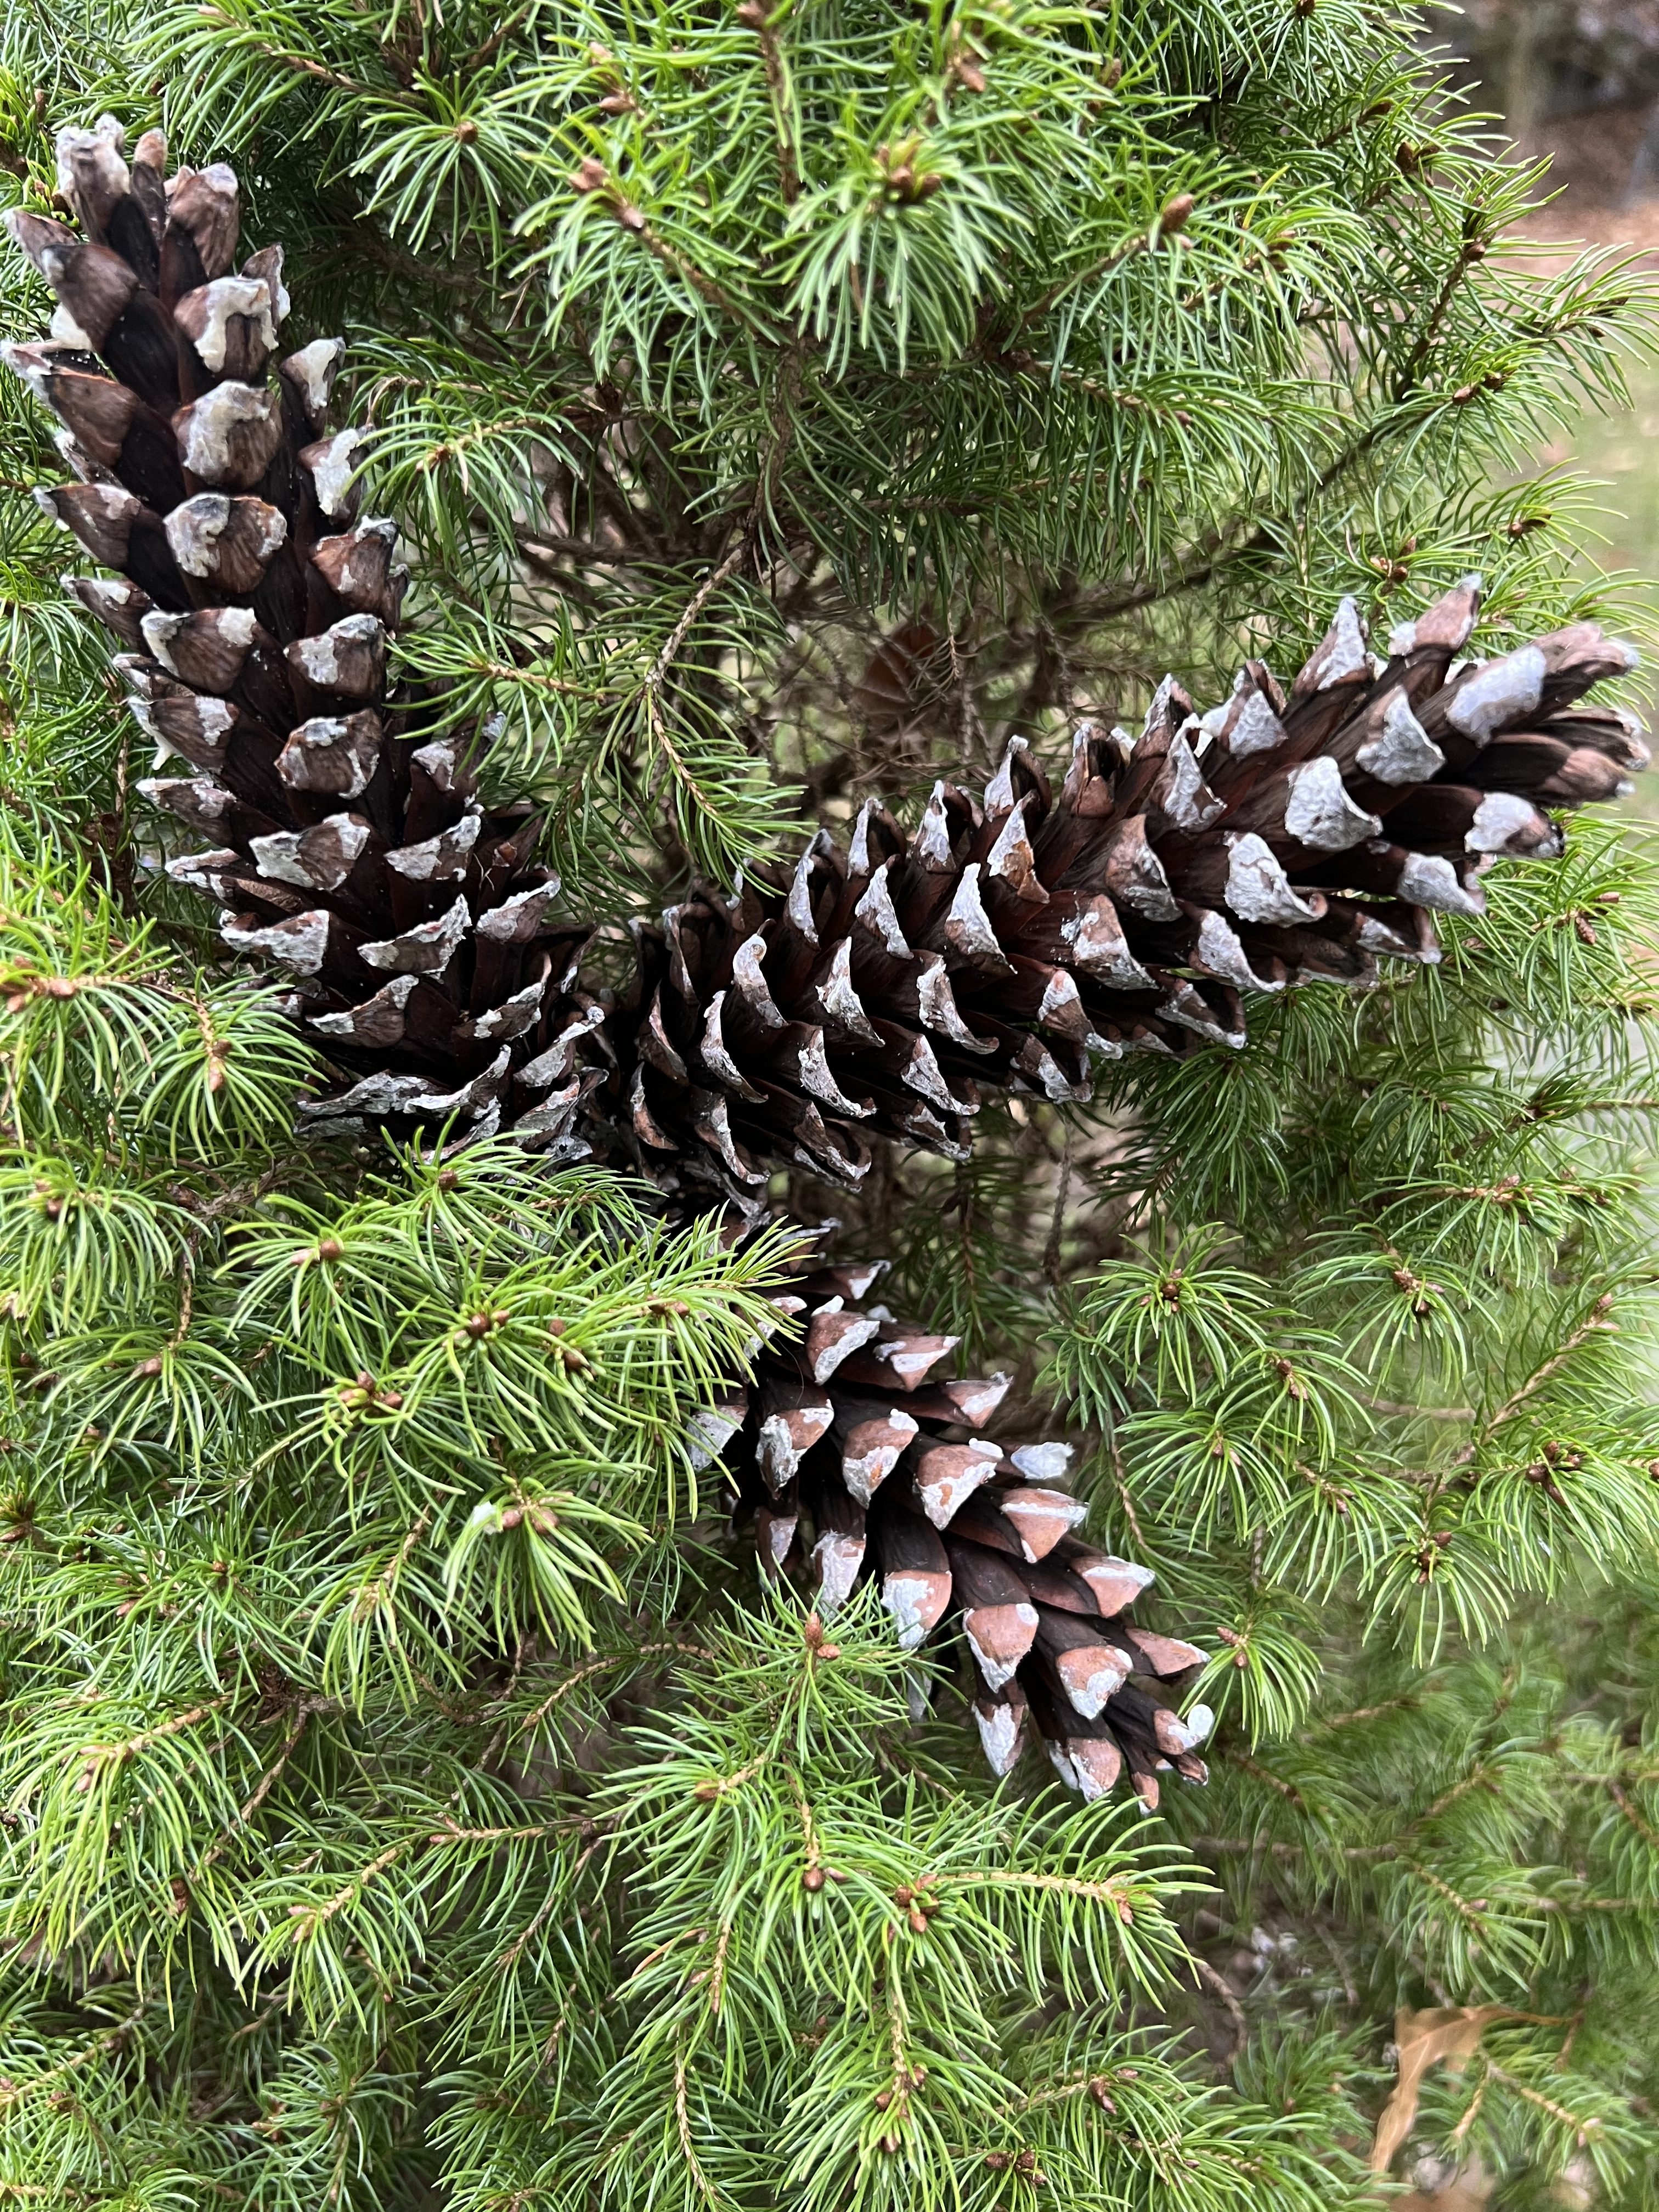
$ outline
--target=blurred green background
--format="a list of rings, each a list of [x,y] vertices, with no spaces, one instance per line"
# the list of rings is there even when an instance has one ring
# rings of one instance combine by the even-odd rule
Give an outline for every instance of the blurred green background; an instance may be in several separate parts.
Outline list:
[[[1588,419],[1572,438],[1556,441],[1543,449],[1543,459],[1571,462],[1605,483],[1606,509],[1601,523],[1607,542],[1596,549],[1596,557],[1610,570],[1637,569],[1650,574],[1659,568],[1659,371],[1645,367],[1632,375],[1633,406],[1629,411]]]
[[[1659,0],[1467,0],[1466,6],[1430,17],[1423,44],[1439,53],[1473,105],[1502,118],[1510,137],[1528,155],[1548,159],[1550,202],[1526,227],[1541,257],[1566,258],[1579,243],[1623,247],[1637,257],[1638,266],[1659,285]],[[1546,465],[1568,465],[1597,481],[1596,506],[1587,554],[1609,572],[1659,579],[1659,366],[1634,363],[1629,367],[1630,409],[1592,416],[1540,441],[1536,458]],[[1632,807],[1659,821],[1659,773],[1641,779]],[[1659,629],[1659,587],[1649,583],[1636,596]],[[1650,718],[1659,721],[1658,666],[1650,692]]]
[[[1659,365],[1635,363],[1627,371],[1632,404],[1625,411],[1586,416],[1572,430],[1539,447],[1538,459],[1547,465],[1565,465],[1583,473],[1595,485],[1597,509],[1586,544],[1587,556],[1607,571],[1632,580],[1632,598],[1645,610],[1654,628],[1659,630]],[[1638,779],[1628,809],[1648,820],[1659,822],[1659,745],[1656,740],[1656,769]],[[1646,686],[1649,727],[1659,732],[1659,663],[1650,647],[1650,679]]]

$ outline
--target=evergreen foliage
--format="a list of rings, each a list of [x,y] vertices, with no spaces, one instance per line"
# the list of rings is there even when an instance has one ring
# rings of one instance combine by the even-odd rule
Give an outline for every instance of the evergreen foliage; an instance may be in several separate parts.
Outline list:
[[[448,1155],[300,1145],[292,1102],[319,1071],[263,977],[232,964],[173,883],[101,639],[58,591],[62,542],[28,494],[62,472],[45,416],[9,380],[0,477],[0,1013],[5,1457],[0,1510],[0,2196],[68,2207],[541,2212],[1031,2205],[1249,2212],[1379,2201],[1367,2166],[1396,2008],[1491,2007],[1464,2070],[1430,2071],[1402,2160],[1480,2160],[1507,2205],[1646,2205],[1659,2185],[1659,2044],[1648,1998],[1659,1930],[1659,1414],[1649,1401],[1653,859],[1625,823],[1580,819],[1558,866],[1499,865],[1480,921],[1448,922],[1443,965],[1253,1006],[1249,1051],[1121,1063],[1091,1109],[987,1108],[971,1164],[886,1157],[842,1215],[840,1249],[892,1256],[905,1304],[996,1357],[1085,1442],[1093,1532],[1158,1569],[1170,1624],[1206,1642],[1218,1738],[1208,1792],[1167,1791],[1157,1821],[980,1774],[949,1660],[905,1656],[867,1593],[832,1622],[756,1582],[686,1448],[687,1419],[769,1325],[791,1227],[736,1248],[621,1179],[485,1142]],[[878,792],[913,819],[933,770],[988,769],[1012,728],[1057,757],[1079,711],[1135,715],[1166,667],[1215,697],[1245,652],[1293,667],[1350,592],[1386,624],[1483,570],[1482,651],[1619,602],[1578,552],[1594,492],[1523,456],[1651,333],[1631,272],[1597,257],[1545,274],[1503,239],[1535,187],[1413,58],[1416,19],[1347,0],[702,7],[417,0],[85,0],[68,16],[17,1],[0,14],[0,197],[45,211],[56,127],[106,111],[242,173],[251,239],[288,243],[295,342],[344,330],[375,506],[398,517],[415,571],[401,667],[447,726],[499,715],[498,784],[544,799],[569,910],[623,923],[704,870],[723,881]],[[5,335],[33,337],[51,303],[12,266]],[[780,1214],[821,1222],[831,1194],[790,1176]]]

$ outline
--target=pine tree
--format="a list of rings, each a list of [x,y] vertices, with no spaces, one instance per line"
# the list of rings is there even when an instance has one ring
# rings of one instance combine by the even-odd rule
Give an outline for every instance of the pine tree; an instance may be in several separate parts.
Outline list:
[[[1577,550],[1589,489],[1523,466],[1537,433],[1649,342],[1638,283],[1613,262],[1539,276],[1503,239],[1534,185],[1412,60],[1413,21],[1352,5],[731,10],[114,5],[5,19],[0,114],[21,262],[7,289],[3,891],[6,1718],[0,2185],[25,2202],[386,2208],[1360,2203],[1376,2172],[1484,2170],[1510,2203],[1644,2203],[1659,2172],[1646,1990],[1659,1912],[1658,1434],[1643,1366],[1652,862],[1616,817],[1565,817],[1636,768],[1626,602]],[[60,589],[66,521],[104,574]]]

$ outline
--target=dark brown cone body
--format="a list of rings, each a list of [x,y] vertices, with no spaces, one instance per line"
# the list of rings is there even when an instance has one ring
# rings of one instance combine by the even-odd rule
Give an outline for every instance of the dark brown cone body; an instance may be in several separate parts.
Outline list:
[[[360,518],[351,474],[357,434],[324,428],[342,344],[323,339],[283,356],[282,249],[267,247],[236,269],[237,179],[222,165],[163,179],[163,142],[149,133],[128,169],[119,126],[107,118],[94,131],[59,134],[60,184],[84,234],[21,210],[9,216],[10,233],[60,301],[50,342],[5,349],[5,359],[64,424],[60,444],[81,481],[40,492],[40,501],[118,581],[71,577],[68,586],[127,648],[117,658],[142,728],[158,743],[158,771],[139,787],[206,845],[171,860],[168,872],[222,904],[226,944],[295,977],[294,1017],[343,1074],[311,1113],[331,1125],[443,1123],[477,1134],[501,1126],[581,1157],[571,1125],[581,1092],[599,1078],[577,1066],[575,1045],[589,1026],[565,997],[586,933],[551,920],[557,884],[535,860],[538,824],[529,806],[486,807],[462,745],[410,731],[417,714],[387,707],[386,654],[405,584],[391,524]]]
[[[789,879],[751,883],[732,902],[699,889],[645,936],[634,996],[609,1022],[639,1161],[750,1203],[779,1158],[850,1185],[862,1179],[874,1136],[966,1157],[971,1115],[987,1086],[1024,1091],[1055,1101],[1087,1097],[1095,1065],[1138,1049],[1182,1054],[1202,1043],[1244,1044],[1243,995],[1322,981],[1369,985],[1380,956],[1437,960],[1433,914],[1482,911],[1479,875],[1498,856],[1555,858],[1562,839],[1547,809],[1616,795],[1649,756],[1633,723],[1619,710],[1574,705],[1593,684],[1633,665],[1632,650],[1578,624],[1489,663],[1454,665],[1479,610],[1473,578],[1392,636],[1389,658],[1373,661],[1352,601],[1286,695],[1259,663],[1245,667],[1227,704],[1200,719],[1172,678],[1158,693],[1138,741],[1083,724],[1058,798],[1024,740],[1015,738],[981,801],[941,783],[908,837],[874,802],[862,811],[845,853],[820,832]]]
[[[753,1381],[697,1417],[692,1449],[700,1466],[720,1461],[732,1482],[736,1517],[751,1526],[763,1572],[799,1578],[827,1620],[863,1578],[874,1578],[906,1649],[957,1632],[975,1671],[975,1712],[987,1759],[999,1776],[1008,1772],[1035,1732],[1068,1786],[1097,1797],[1127,1771],[1144,1805],[1157,1806],[1160,1769],[1205,1779],[1196,1750],[1209,1726],[1204,1708],[1180,1719],[1164,1683],[1206,1663],[1203,1650],[1135,1625],[1127,1611],[1153,1577],[1144,1569],[1094,1551],[1073,1534],[1085,1510],[1062,1486],[1071,1448],[1054,1443],[1002,1446],[981,1433],[1008,1388],[1009,1376],[946,1380],[940,1373],[957,1342],[896,1322],[884,1307],[861,1303],[882,1270],[872,1265],[820,1267],[775,1303],[793,1325],[790,1343],[775,1337],[757,1352]]]

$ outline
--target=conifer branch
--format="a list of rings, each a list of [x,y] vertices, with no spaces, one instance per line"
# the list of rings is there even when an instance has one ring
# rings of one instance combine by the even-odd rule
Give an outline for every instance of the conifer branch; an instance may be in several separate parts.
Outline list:
[[[1,1607],[9,1626],[0,1795],[10,1957],[0,2011],[1,2191],[77,2205],[155,2191],[208,2203],[781,2205],[848,2212],[1035,2191],[1081,2212],[1177,2194],[1189,2212],[1330,2212],[1371,2187],[1360,2167],[1395,2003],[1491,2020],[1444,2125],[1508,2197],[1542,2200],[1583,2150],[1611,2200],[1659,2155],[1638,2086],[1654,2072],[1651,1592],[1659,1440],[1644,1365],[1651,864],[1601,811],[1644,749],[1611,696],[1630,672],[1570,538],[1576,492],[1505,473],[1535,411],[1619,402],[1619,349],[1651,345],[1631,273],[1595,261],[1523,282],[1496,250],[1536,185],[1441,96],[1431,66],[1316,7],[1272,38],[1224,0],[1119,8],[1104,38],[1019,9],[977,22],[545,9],[112,5],[0,26],[0,166],[20,180],[0,482],[0,980]],[[1218,2051],[1168,2030],[1186,1957]],[[190,153],[182,172],[138,126],[160,84]],[[55,104],[74,85],[107,85],[131,133]],[[770,1206],[842,1224],[834,1244],[752,1226]],[[249,239],[222,151],[258,173]],[[58,527],[88,555],[64,603]]]

